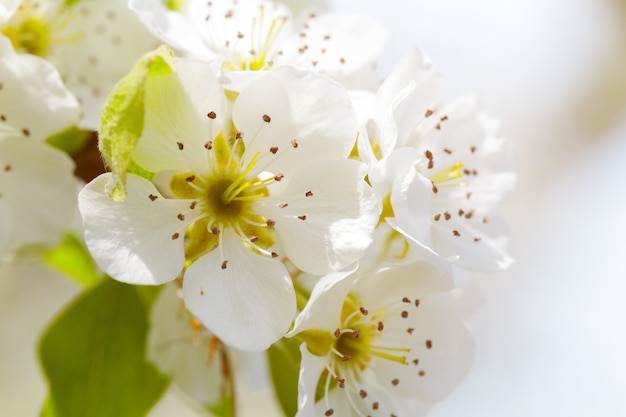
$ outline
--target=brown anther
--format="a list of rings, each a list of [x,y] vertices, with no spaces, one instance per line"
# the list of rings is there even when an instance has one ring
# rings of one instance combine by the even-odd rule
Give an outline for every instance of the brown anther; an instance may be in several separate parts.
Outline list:
[[[280,208],[284,208],[288,206],[288,203],[282,203],[277,206]]]
[[[342,64],[345,64],[346,61],[345,58],[341,57],[343,58],[340,58],[339,62]]]
[[[179,233],[174,233],[171,237],[172,240],[175,240],[179,238]]]
[[[177,216],[177,217],[180,221],[184,221],[185,219],[185,218],[184,214],[180,213]]]
[[[207,115],[207,117],[211,119],[215,119],[216,117],[216,113],[214,111],[210,111]]]
[[[432,110],[428,109],[425,114],[426,119],[427,118],[431,116],[432,116],[432,115],[434,112]]]
[[[238,140],[242,138],[243,138],[244,134],[243,132],[238,131],[237,133],[236,131],[235,139]]]
[[[334,410],[332,408],[325,411],[325,416],[328,417],[332,416],[334,414]]]
[[[221,265],[221,269],[227,269],[228,261],[229,260],[224,260]]]
[[[465,169],[464,168],[463,173],[468,176],[471,174],[471,171],[467,169]]]
[[[361,389],[359,392],[360,397],[363,399],[367,397],[367,392],[365,390]]]
[[[280,173],[275,176],[274,175],[274,180],[278,182],[280,182],[284,177],[285,176],[281,173]]]
[[[365,316],[369,315],[368,314],[368,310],[363,307],[360,307],[359,309],[362,315],[363,314]]]
[[[291,142],[292,147],[294,148],[298,148],[298,143],[296,139],[292,139]]]
[[[186,182],[193,182],[195,179],[195,175],[192,175],[186,178],[185,179]]]
[[[315,60],[311,62],[312,66],[315,67],[317,66],[318,62],[319,61],[315,61]]]
[[[472,192],[467,192],[466,194],[466,198],[469,199],[471,198],[472,194]]]
[[[430,340],[426,340],[425,345],[427,349],[431,349],[432,347],[432,341]]]
[[[194,210],[197,204],[197,201],[193,201],[190,205],[189,208],[192,210]]]
[[[260,237],[256,236],[253,235],[249,237],[250,242],[254,243],[255,242],[256,242],[260,239],[258,238]]]
[[[265,114],[262,117],[263,121],[267,123],[270,123],[271,121],[271,117],[269,115]]]
[[[334,378],[337,380],[335,381],[337,381],[340,388],[345,388],[345,379],[338,376]]]
[[[422,370],[418,372],[418,375],[421,377],[425,376],[425,372]]]
[[[213,142],[211,141],[207,141],[206,143],[205,141],[204,147],[208,150],[214,149],[213,148]]]
[[[463,216],[465,213],[466,212],[462,209],[459,209],[458,214],[459,216]]]
[[[270,148],[270,151],[272,154],[276,154],[279,148],[275,146]]]
[[[207,15],[206,17],[205,15],[205,20],[207,23],[210,19],[211,15]]]
[[[373,404],[372,402],[372,409],[374,410],[378,410],[379,406],[379,403],[378,402],[374,402]]]
[[[431,158],[431,160],[429,160],[427,168],[430,169],[432,169],[434,166],[434,162]]]
[[[341,334],[341,332],[339,328],[338,328],[334,331],[333,335],[337,338],[339,338]]]
[[[452,232],[454,236],[459,237],[460,237],[460,232],[457,230],[453,230]]]
[[[183,150],[184,148],[184,144],[181,142],[177,142],[177,145],[179,150]]]
[[[482,240],[481,239],[480,237],[474,237],[474,242],[478,242]]]
[[[430,181],[432,182],[432,191],[435,195],[436,194],[438,193],[438,189],[435,185],[434,182]]]
[[[230,43],[230,41],[228,40],[226,40],[224,45],[225,47],[229,47]]]
[[[451,214],[450,213],[446,211],[445,213],[444,211],[444,216],[445,220],[450,220],[451,216]]]
[[[442,124],[438,123],[435,125],[435,129],[440,130],[441,130],[441,125]]]
[[[435,221],[439,221],[441,217],[441,214],[439,213],[435,215],[434,218]]]
[[[300,34],[299,32],[299,37],[303,38],[307,36],[306,33],[302,32]]]
[[[225,15],[225,18],[231,18],[233,16],[233,12],[232,10],[228,10]]]
[[[472,154],[475,153],[476,149],[477,149],[476,146],[471,146],[470,149],[470,151]]]
[[[473,170],[472,171],[472,175],[477,176],[478,174],[477,170],[475,169]]]
[[[5,115],[0,115],[0,121],[5,122],[7,120]]]
[[[323,38],[324,40],[328,40],[330,39],[330,35],[328,34],[326,35],[324,35]]]
[[[440,120],[441,121],[443,122],[444,121],[448,120],[448,116],[446,115],[445,115],[441,117]]]
[[[151,194],[148,196],[151,201],[155,201],[158,197],[158,196]],[[5,170],[6,172],[6,167]]]
[[[204,295],[204,290],[202,289],[200,289],[200,295]]]
[[[414,328],[409,327],[408,329],[407,327],[407,332],[408,334],[412,334],[414,332]]]
[[[489,220],[488,217],[484,216],[486,217],[483,217],[482,222],[484,223],[488,223]]]
[[[452,150],[448,149],[449,148],[445,148],[443,149],[446,154],[452,154]]]
[[[24,128],[22,130],[23,135],[28,137],[29,135],[30,137],[30,131],[28,129]]]
[[[296,217],[299,217],[297,218],[303,221],[304,221],[308,218],[307,217],[306,215],[300,215]]]
[[[312,191],[308,191],[305,193],[305,197],[312,197],[313,195]]]
[[[419,299],[415,299],[414,302],[415,307],[419,307],[420,303],[420,300]]]
[[[220,233],[220,229],[218,227],[214,226],[211,229],[211,233],[214,235],[219,235]]]
[[[432,160],[433,159],[433,155],[431,151],[430,150],[426,150],[424,153],[426,157],[428,160]]]
[[[402,311],[401,313],[401,317],[403,318],[407,318],[408,316],[408,311]]]
[[[271,252],[271,257],[273,258],[277,258],[279,256],[278,253],[274,252]]]
[[[403,297],[402,300],[403,303],[411,303],[411,300],[407,297]]]
[[[274,227],[276,223],[274,220],[270,219],[269,218],[266,222],[267,226],[270,227]]]
[[[384,325],[383,322],[378,322],[377,326],[377,330],[380,331],[382,331],[384,329]]]
[[[346,361],[348,361],[353,358],[349,355],[345,355],[343,356],[342,356],[341,360],[345,362]]]
[[[467,219],[471,219],[473,216],[474,212],[475,211],[471,210],[465,214],[465,218]]]
[[[237,38],[242,39],[244,36],[245,35],[241,32],[238,32],[237,34]]]
[[[356,339],[358,339],[360,335],[360,330],[356,329],[354,330],[353,331],[353,337]]]
[[[391,382],[393,386],[397,386],[399,384],[399,380],[400,379],[396,378],[391,381]]]

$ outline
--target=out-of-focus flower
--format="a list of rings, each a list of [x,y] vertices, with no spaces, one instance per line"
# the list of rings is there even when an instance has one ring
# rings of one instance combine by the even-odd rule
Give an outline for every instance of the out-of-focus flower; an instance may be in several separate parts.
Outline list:
[[[473,360],[473,340],[455,306],[452,277],[447,268],[440,269],[430,264],[415,263],[400,266],[384,266],[359,278],[359,273],[337,272],[324,276],[314,288],[308,304],[296,320],[294,328],[288,333],[305,341],[301,347],[302,359],[299,386],[299,417],[344,416],[420,416],[431,403],[441,400],[451,392],[467,373]]]
[[[128,72],[132,65],[141,55],[155,46],[156,41],[127,7],[126,0],[85,0],[77,2],[69,2],[61,0],[2,0],[0,7],[0,32],[10,40],[18,53],[33,54],[51,61],[58,69],[65,83],[81,102],[83,109],[83,118],[80,126],[92,129],[97,128],[103,104],[108,93],[122,76]]]
[[[369,245],[378,214],[374,195],[363,179],[364,165],[347,158],[356,136],[356,121],[347,92],[336,83],[312,72],[283,66],[254,79],[231,103],[207,63],[174,58],[173,73],[151,78],[145,88],[145,117],[142,136],[132,155],[134,163],[155,174],[151,180],[129,173],[127,180],[127,196],[121,203],[108,197],[114,182],[113,174],[104,174],[87,185],[80,194],[79,203],[85,224],[87,245],[100,267],[117,280],[139,284],[160,284],[174,279],[185,270],[183,287],[186,307],[223,341],[243,350],[263,350],[285,333],[295,314],[295,294],[289,274],[282,260],[287,259],[303,271],[321,275],[356,261]]]
[[[384,207],[382,217],[393,228],[407,239],[421,258],[442,257],[468,269],[488,271],[506,268],[512,261],[506,250],[508,238],[504,225],[491,213],[504,194],[512,188],[516,177],[513,170],[512,154],[505,141],[496,135],[494,122],[483,115],[474,97],[463,97],[445,105],[440,104],[440,78],[431,65],[417,50],[412,50],[399,64],[381,86],[375,98],[369,104],[359,146],[360,156],[370,163],[369,180]]]
[[[0,36],[0,233],[0,249],[14,250],[24,245],[53,243],[59,238],[61,232],[74,216],[76,204],[76,185],[73,175],[74,164],[66,155],[44,143],[45,138],[77,123],[79,114],[78,103],[64,87],[57,72],[50,63],[37,57],[15,54],[9,42]]]
[[[197,0],[164,3],[160,0],[130,0],[129,5],[153,33],[171,47],[181,51],[187,56],[207,60],[217,60],[226,71],[226,76],[235,84],[231,87],[237,89],[242,79],[229,71],[265,70],[284,64],[291,64],[321,72],[342,81],[361,70],[372,66],[383,47],[386,37],[386,31],[379,22],[371,17],[331,13],[310,13],[301,22],[292,21],[291,11],[285,6],[276,2],[253,0],[230,0],[209,2]]]

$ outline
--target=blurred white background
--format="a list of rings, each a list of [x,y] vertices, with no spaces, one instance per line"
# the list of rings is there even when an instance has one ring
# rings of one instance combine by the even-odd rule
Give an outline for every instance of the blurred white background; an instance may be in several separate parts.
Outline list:
[[[626,0],[416,0],[397,2],[373,0],[330,0],[331,9],[368,14],[382,19],[391,32],[379,71],[385,75],[412,44],[427,52],[446,79],[449,97],[475,90],[487,112],[501,119],[501,132],[516,146],[520,184],[499,210],[509,223],[513,238],[512,252],[517,261],[506,273],[478,277],[486,302],[469,321],[477,343],[474,369],[450,397],[433,407],[432,417],[536,416],[626,416],[626,296],[626,268],[622,253],[626,247],[626,177],[622,164],[626,158]],[[52,274],[48,280],[33,276],[32,266],[15,267],[14,280],[0,280],[0,416],[36,416],[45,394],[35,355],[37,336],[57,310],[77,292],[72,284]],[[151,413],[151,417],[196,415],[171,394]]]

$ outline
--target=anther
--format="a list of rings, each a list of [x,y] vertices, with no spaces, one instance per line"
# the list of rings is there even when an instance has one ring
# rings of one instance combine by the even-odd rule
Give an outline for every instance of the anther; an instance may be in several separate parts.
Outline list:
[[[476,149],[477,149],[476,146],[471,146],[470,149],[470,151],[472,154],[475,153]]]
[[[413,359],[412,363],[416,366],[420,365],[419,364],[419,359],[415,358],[416,359]]]
[[[219,235],[220,233],[220,229],[217,227],[215,226],[211,228],[211,233],[214,235]]]
[[[438,123],[435,125],[435,129],[440,130],[441,130],[441,125],[442,124]]]
[[[433,155],[431,151],[430,150],[426,150],[425,153],[424,153],[427,159],[431,160],[433,159]]]
[[[444,121],[448,120],[448,116],[446,115],[445,115],[441,117],[440,120],[441,121],[443,122]]]
[[[444,216],[445,220],[450,220],[451,216],[451,214],[450,213],[446,211],[445,213],[444,211]]]
[[[305,194],[305,197],[309,197],[313,196],[313,193],[311,191],[307,191]]]
[[[397,386],[399,384],[399,380],[400,379],[396,378],[391,381],[392,385]]]
[[[278,182],[279,182],[284,178],[284,174],[280,173],[278,175],[274,176],[274,180]]]
[[[341,359],[341,360],[345,362],[346,361],[348,361],[353,358],[349,355],[343,355]]]
[[[341,332],[339,328],[338,328],[334,331],[333,335],[337,338],[339,338],[341,336]]]
[[[235,139],[238,140],[242,138],[243,138],[244,134],[243,132],[237,131],[235,135]]]
[[[403,297],[402,300],[403,303],[411,303],[410,299],[407,297]]]
[[[184,148],[184,144],[181,142],[177,142],[177,145],[179,150],[183,150]]]
[[[432,115],[434,112],[432,110],[428,109],[425,114],[426,119],[427,118],[431,116],[432,116]]]
[[[420,301],[419,299],[415,299],[414,303],[415,307],[418,307],[420,305]]]
[[[353,337],[356,339],[358,339],[360,335],[360,331],[359,329],[355,329],[354,331],[353,329]]]
[[[384,325],[382,321],[380,322],[378,322],[377,326],[377,330],[379,331],[383,331],[384,327]]]
[[[435,195],[436,194],[438,193],[438,189],[435,185],[433,181],[432,183],[432,191]]]
[[[211,112],[207,113],[207,117],[211,119],[215,119],[216,117],[216,113],[213,111],[209,111]]]
[[[259,237],[257,236],[253,236],[255,235],[249,237],[250,242],[254,242],[253,243],[258,241],[259,239]]]
[[[489,220],[488,217],[483,217],[482,222],[484,223],[488,223]]]
[[[374,410],[378,410],[379,406],[379,403],[378,402],[374,402],[373,404],[372,402],[372,409]]]
[[[266,222],[267,226],[270,227],[274,227],[276,223],[274,220],[270,219],[269,218]]]
[[[338,383],[339,387],[341,388],[345,388],[345,379],[337,376],[336,378],[335,378]]]
[[[439,213],[435,215],[434,218],[435,221],[439,221],[441,217],[441,214]]]
[[[462,209],[459,209],[458,214],[459,216],[463,216],[465,213],[466,212]]]
[[[346,61],[345,58],[341,57],[343,58],[340,58],[339,62],[342,64],[345,64]]]
[[[482,239],[480,237],[476,237],[472,240],[474,240],[474,242],[478,242]]]
[[[360,307],[359,309],[361,313],[365,316],[369,315],[368,314],[368,310],[363,307]]]
[[[414,328],[409,327],[408,329],[407,327],[407,332],[408,334],[412,334],[414,332]]]
[[[303,221],[305,221],[307,217],[306,215],[299,215],[298,217],[297,215],[298,219],[299,219]]]
[[[190,204],[189,208],[192,210],[194,210],[197,204],[197,203],[198,202],[194,201]]]
[[[326,409],[325,416],[328,417],[329,417],[333,415],[334,414],[334,410],[332,408],[327,410]]]
[[[184,221],[185,219],[185,218],[184,214],[180,213],[177,216],[177,217],[180,221]]]
[[[271,121],[271,117],[269,115],[265,114],[262,117],[263,121],[267,123],[270,123]]]
[[[279,148],[275,146],[270,148],[270,151],[272,154],[276,154]]]
[[[408,316],[408,312],[406,311],[402,311],[401,313],[401,317],[403,318],[407,318]]]
[[[432,341],[430,340],[426,340],[425,345],[427,349],[431,349],[432,347]]]
[[[445,153],[450,154],[452,154],[452,150],[448,149],[449,148],[445,148],[443,149]]]
[[[453,230],[452,232],[454,236],[459,237],[460,237],[460,232],[457,230]]]
[[[425,376],[425,371],[422,370],[418,372],[418,375],[421,377]]]
[[[224,17],[227,18],[231,18],[233,16],[233,12],[232,10],[228,10],[225,15]]]
[[[221,265],[221,269],[227,269],[228,261],[229,260],[224,260]]]
[[[274,252],[271,252],[271,257],[273,258],[277,258],[279,256],[278,253]]]
[[[298,143],[296,139],[292,139],[291,142],[291,144],[293,148],[297,148],[298,147]]]
[[[367,392],[365,390],[361,389],[359,392],[360,397],[363,399],[367,397]]]
[[[288,206],[288,203],[282,203],[277,206],[280,208],[284,208]]]
[[[186,182],[193,182],[195,179],[195,175],[192,175],[186,178],[185,179]]]
[[[207,141],[206,143],[205,141],[204,147],[208,150],[214,149],[213,148],[213,142],[211,141]]]
[[[158,197],[158,196],[151,194],[148,196],[151,201],[155,201]],[[6,167],[5,170],[6,172]]]
[[[179,233],[174,233],[171,237],[172,240],[175,240],[179,238]]]

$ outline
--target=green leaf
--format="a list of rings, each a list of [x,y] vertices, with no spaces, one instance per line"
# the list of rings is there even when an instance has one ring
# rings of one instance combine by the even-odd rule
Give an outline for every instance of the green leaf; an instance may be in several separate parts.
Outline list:
[[[103,279],[100,284],[91,288],[74,301],[48,328],[41,339],[39,349],[40,361],[50,387],[50,396],[44,407],[43,417],[74,417],[78,416],[101,417],[121,416],[126,417],[144,417],[163,394],[169,381],[145,360],[145,342],[148,330],[148,309],[133,287],[110,279]]]
[[[230,395],[223,397],[220,401],[207,407],[207,410],[216,416],[221,417],[235,417],[234,410],[234,398]]]
[[[102,115],[99,133],[99,149],[106,163],[117,178],[117,183],[111,195],[116,200],[123,200],[125,196],[126,175],[131,165],[131,153],[135,148],[143,131],[145,111],[145,87],[149,77],[160,76],[170,74],[172,70],[168,62],[172,54],[170,49],[164,46],[146,55],[136,63],[134,67],[115,87],[107,99]]]
[[[100,281],[101,275],[94,261],[82,241],[72,234],[67,234],[60,245],[45,252],[44,257],[45,262],[79,283],[86,286],[92,286]]]
[[[90,139],[92,135],[91,131],[80,130],[76,126],[72,126],[64,130],[56,133],[50,136],[45,141],[52,146],[70,155],[72,155],[83,149]]]
[[[298,380],[301,358],[299,349],[300,341],[293,339],[289,339],[283,338],[268,349],[268,357],[271,375],[273,383],[279,402],[284,413],[287,417],[291,417],[295,416],[297,409]]]

